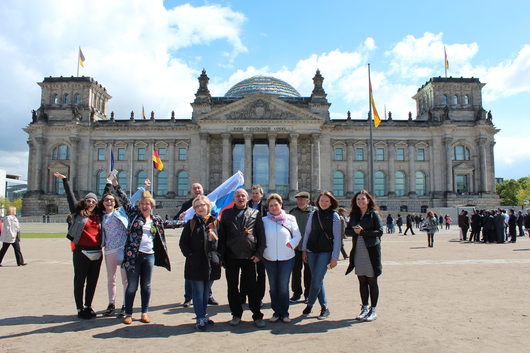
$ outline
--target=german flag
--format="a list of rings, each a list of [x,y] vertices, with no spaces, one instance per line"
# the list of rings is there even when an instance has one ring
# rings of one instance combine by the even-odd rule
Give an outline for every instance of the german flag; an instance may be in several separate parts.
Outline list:
[[[158,170],[161,171],[163,170],[164,166],[157,151],[155,150],[153,150],[152,157],[153,164],[153,168]]]
[[[80,63],[81,67],[84,67],[85,58],[82,52],[80,46],[79,48],[79,65]]]

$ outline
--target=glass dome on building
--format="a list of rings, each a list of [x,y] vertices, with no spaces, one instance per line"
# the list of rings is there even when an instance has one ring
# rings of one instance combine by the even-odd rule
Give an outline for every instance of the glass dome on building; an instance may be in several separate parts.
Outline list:
[[[282,97],[300,97],[299,92],[289,84],[284,81],[273,77],[258,75],[242,81],[235,85],[226,92],[225,97],[245,97],[253,94],[260,93],[275,95]]]

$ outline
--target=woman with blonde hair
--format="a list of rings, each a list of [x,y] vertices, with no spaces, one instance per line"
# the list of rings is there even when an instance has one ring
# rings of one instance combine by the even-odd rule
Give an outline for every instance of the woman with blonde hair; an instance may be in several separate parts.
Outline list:
[[[428,247],[433,247],[434,245],[434,236],[435,234],[438,230],[438,224],[437,220],[432,211],[428,211],[426,215],[426,219],[424,221],[422,225],[422,230],[424,230],[427,232],[428,240]]]
[[[12,206],[8,208],[7,215],[3,218],[2,223],[1,233],[0,240],[3,243],[0,252],[0,268],[2,265],[2,261],[7,251],[9,246],[12,245],[14,250],[16,261],[18,266],[23,266],[27,265],[23,258],[20,248],[20,226],[17,218],[16,217],[16,207]]]
[[[220,278],[221,274],[221,269],[218,251],[217,252],[219,222],[215,217],[211,215],[211,204],[208,198],[203,195],[199,195],[192,202],[192,206],[196,215],[185,224],[179,243],[180,248],[186,259],[184,275],[186,280],[191,281],[192,287],[192,295],[193,305],[196,317],[196,328],[205,331],[208,325],[214,325],[213,321],[208,319],[206,311],[208,305],[211,282]]]
[[[127,288],[125,292],[125,316],[123,320],[124,324],[132,324],[132,310],[135,296],[139,283],[141,288],[141,322],[146,323],[152,322],[148,316],[151,287],[151,279],[153,266],[163,266],[170,272],[171,268],[165,238],[164,227],[176,227],[181,221],[164,221],[160,216],[151,214],[156,204],[150,192],[145,190],[141,196],[138,206],[131,205],[125,193],[118,187],[117,192],[121,202],[127,213],[129,222],[127,233],[127,239],[125,244],[123,268],[127,271]]]

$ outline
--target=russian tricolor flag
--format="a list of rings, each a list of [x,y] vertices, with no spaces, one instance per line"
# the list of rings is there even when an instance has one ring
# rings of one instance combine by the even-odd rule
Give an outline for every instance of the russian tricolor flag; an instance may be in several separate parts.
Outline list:
[[[228,208],[233,207],[234,203],[233,199],[235,191],[240,188],[244,187],[244,177],[242,172],[240,170],[224,182],[207,196],[210,201],[212,205],[211,214],[220,217],[223,210]],[[189,208],[185,213],[184,221],[193,218],[194,212],[193,208]]]

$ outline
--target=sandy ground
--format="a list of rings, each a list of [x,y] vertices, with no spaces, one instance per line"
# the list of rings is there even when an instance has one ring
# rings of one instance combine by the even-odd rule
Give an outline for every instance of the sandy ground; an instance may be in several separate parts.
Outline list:
[[[339,266],[326,275],[326,286],[331,315],[328,320],[318,321],[315,316],[302,318],[303,303],[291,306],[290,312],[293,324],[268,323],[264,329],[256,329],[251,322],[251,313],[246,309],[241,326],[232,329],[226,322],[231,319],[226,298],[226,283],[224,277],[214,283],[214,295],[221,304],[208,310],[216,324],[207,332],[197,332],[193,325],[193,308],[183,309],[180,304],[183,296],[183,258],[178,248],[178,237],[170,237],[168,243],[173,271],[156,268],[153,275],[151,306],[152,324],[143,324],[137,321],[127,327],[118,319],[100,317],[87,321],[77,320],[72,292],[72,273],[71,254],[66,239],[26,239],[20,244],[28,266],[17,268],[12,250],[7,253],[0,271],[0,352],[137,352],[247,352],[497,352],[529,352],[530,305],[529,284],[530,262],[530,239],[519,237],[516,244],[473,244],[458,242],[457,229],[437,234],[434,248],[426,248],[426,235],[418,231],[416,236],[384,235],[383,240],[383,274],[380,281],[379,319],[371,323],[358,323],[352,319],[358,314],[360,302],[355,275],[344,276],[347,261],[340,261]],[[103,311],[107,305],[106,272],[103,264],[94,304],[95,310]],[[23,224],[23,231],[61,231],[64,225]],[[266,295],[264,309],[265,319],[272,314]],[[139,295],[137,295],[134,318],[138,318]],[[120,294],[117,305],[123,302]]]

